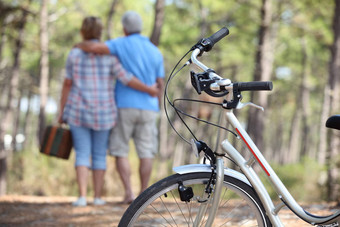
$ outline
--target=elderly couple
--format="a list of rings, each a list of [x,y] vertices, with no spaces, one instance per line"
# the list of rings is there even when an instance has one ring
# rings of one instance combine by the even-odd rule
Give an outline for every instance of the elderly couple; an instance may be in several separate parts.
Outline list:
[[[125,188],[125,195],[122,203],[131,203],[135,197],[131,187],[130,178],[131,173],[128,157],[130,137],[134,140],[135,145],[140,161],[139,171],[141,182],[141,192],[147,188],[152,168],[152,160],[157,150],[157,131],[156,122],[159,109],[159,96],[163,86],[164,71],[163,58],[159,50],[145,37],[141,35],[142,23],[141,17],[133,11],[128,11],[122,16],[122,21],[125,37],[109,40],[104,43],[99,42],[103,26],[99,18],[89,16],[82,21],[81,33],[84,41],[76,45],[69,54],[66,64],[66,77],[63,84],[60,104],[59,123],[67,122],[71,129],[76,156],[75,163],[77,181],[79,188],[79,197],[72,205],[77,206],[87,206],[87,183],[90,167],[93,173],[94,196],[93,205],[102,205],[106,203],[101,197],[106,167],[106,154],[108,149],[110,155],[115,157],[117,170]]]

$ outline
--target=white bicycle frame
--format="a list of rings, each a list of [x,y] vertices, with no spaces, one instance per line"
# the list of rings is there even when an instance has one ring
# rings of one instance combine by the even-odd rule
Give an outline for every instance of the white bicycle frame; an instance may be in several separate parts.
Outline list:
[[[238,120],[231,109],[231,110],[226,110],[226,119],[237,133],[239,137],[245,144],[252,154],[251,158],[247,160],[237,151],[227,139],[222,142],[222,149],[224,153],[220,154],[221,155],[228,154],[235,163],[239,166],[243,173],[243,174],[233,170],[224,168],[224,164],[223,157],[217,156],[216,169],[217,180],[213,197],[219,198],[220,193],[222,186],[224,175],[228,175],[236,178],[253,187],[260,199],[273,226],[284,226],[278,215],[279,211],[285,206],[289,208],[299,217],[312,225],[333,226],[340,226],[335,224],[340,222],[340,210],[333,215],[322,217],[312,215],[305,211],[295,200],[271,167]],[[275,206],[262,182],[252,167],[255,162],[259,164],[274,188],[282,202]],[[187,165],[174,168],[174,171],[180,174],[191,172],[212,172],[210,165],[197,164],[195,165]],[[218,202],[214,198],[212,207],[206,226],[211,226],[217,210]],[[197,49],[193,51],[191,59],[193,63],[206,71],[208,68],[196,59],[199,52]],[[213,76],[218,77],[215,73]],[[202,208],[202,212],[206,208]],[[226,97],[230,99],[233,97]],[[239,107],[242,108],[244,104]]]
[[[340,211],[339,211],[331,216],[323,217],[312,216],[305,211],[295,200],[282,182],[268,163],[252,140],[247,133],[242,127],[240,123],[231,110],[228,110],[226,114],[227,121],[231,124],[251,152],[253,156],[260,165],[265,173],[267,177],[272,184],[279,197],[283,202],[275,207],[266,189],[254,170],[251,165],[255,162],[253,158],[248,161],[246,161],[243,157],[231,144],[227,139],[222,142],[222,148],[239,166],[259,196],[263,204],[269,218],[274,226],[284,226],[278,217],[278,213],[286,204],[297,216],[313,225],[321,223],[325,225],[335,222],[332,218],[339,215]]]

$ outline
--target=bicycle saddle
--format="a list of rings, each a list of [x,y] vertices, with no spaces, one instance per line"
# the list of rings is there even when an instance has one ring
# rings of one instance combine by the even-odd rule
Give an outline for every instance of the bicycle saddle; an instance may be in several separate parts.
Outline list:
[[[334,115],[330,117],[326,122],[326,127],[340,130],[340,115]]]

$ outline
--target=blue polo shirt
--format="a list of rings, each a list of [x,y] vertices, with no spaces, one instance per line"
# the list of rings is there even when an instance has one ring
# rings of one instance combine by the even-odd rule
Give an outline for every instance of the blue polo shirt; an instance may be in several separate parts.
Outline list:
[[[151,43],[149,39],[139,34],[133,34],[128,36],[106,41],[105,43],[108,47],[111,54],[116,55],[125,69],[137,77],[139,80],[148,85],[152,85],[156,83],[156,78],[164,78],[164,74],[163,57],[161,53],[155,45]],[[135,108],[145,110],[159,111],[158,97],[152,97],[148,94],[131,88],[118,81],[117,81],[115,89],[115,99],[118,108]]]

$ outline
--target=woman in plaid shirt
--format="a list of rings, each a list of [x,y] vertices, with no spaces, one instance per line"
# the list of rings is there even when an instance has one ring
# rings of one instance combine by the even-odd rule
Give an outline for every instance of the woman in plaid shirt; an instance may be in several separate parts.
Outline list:
[[[59,123],[65,122],[69,124],[72,134],[74,147],[76,154],[75,166],[79,191],[79,197],[77,201],[73,202],[73,206],[86,206],[88,170],[90,167],[93,173],[94,195],[93,205],[102,205],[106,202],[101,199],[101,195],[106,167],[106,154],[109,134],[110,130],[116,123],[117,110],[114,98],[114,82],[116,78],[123,83],[133,88],[147,93],[153,96],[157,96],[159,91],[156,85],[150,87],[144,84],[131,74],[125,71],[116,57],[109,55],[98,55],[85,52],[78,48],[75,48],[70,51],[66,64],[66,76],[63,85],[60,106]],[[83,20],[81,29],[81,33],[84,40],[95,42],[99,42],[101,36],[102,24],[99,18],[95,17],[88,17]]]

